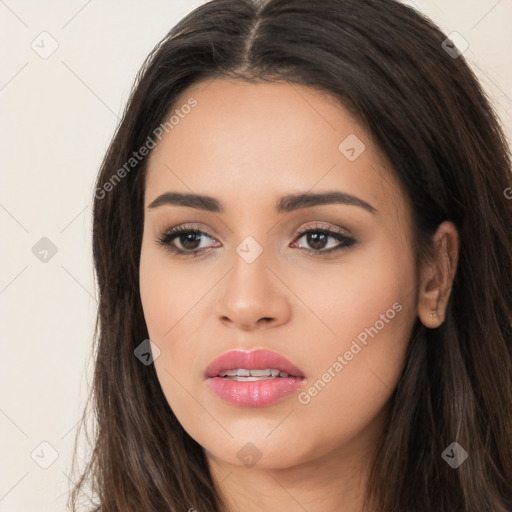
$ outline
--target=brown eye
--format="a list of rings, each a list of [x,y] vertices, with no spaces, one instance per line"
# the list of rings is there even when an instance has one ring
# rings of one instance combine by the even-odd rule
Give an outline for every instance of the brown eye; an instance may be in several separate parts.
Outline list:
[[[191,228],[184,226],[179,226],[179,227],[171,229],[165,232],[157,241],[160,245],[164,246],[167,250],[175,254],[195,256],[209,248],[207,247],[200,247],[203,238],[211,238],[208,234],[195,228]]]
[[[339,250],[346,249],[356,243],[356,240],[344,234],[325,227],[315,227],[300,232],[296,236],[296,241],[304,237],[305,242],[310,248],[299,247],[311,253],[320,254],[330,253]],[[331,241],[331,246],[329,247],[330,239],[335,240],[334,245]],[[294,242],[294,246],[296,246],[296,242]]]

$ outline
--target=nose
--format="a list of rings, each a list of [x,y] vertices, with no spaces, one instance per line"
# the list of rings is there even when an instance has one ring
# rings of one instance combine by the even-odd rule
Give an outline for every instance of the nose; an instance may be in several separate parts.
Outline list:
[[[268,327],[276,327],[288,321],[291,311],[289,300],[288,289],[274,270],[268,267],[264,256],[265,250],[255,261],[249,263],[239,256],[235,255],[233,267],[226,277],[221,287],[221,295],[216,305],[216,313],[225,325],[247,331]]]

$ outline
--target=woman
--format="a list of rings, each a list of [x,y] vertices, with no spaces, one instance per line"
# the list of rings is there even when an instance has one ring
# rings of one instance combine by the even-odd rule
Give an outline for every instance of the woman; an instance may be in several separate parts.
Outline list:
[[[93,395],[97,429],[93,454],[71,497],[75,508],[86,481],[91,483],[99,511],[214,511],[257,510],[373,512],[512,511],[512,292],[511,165],[503,132],[484,92],[453,42],[425,17],[393,0],[212,0],[185,17],[152,52],[140,73],[121,122],[103,162],[95,190],[93,250],[100,295]]]

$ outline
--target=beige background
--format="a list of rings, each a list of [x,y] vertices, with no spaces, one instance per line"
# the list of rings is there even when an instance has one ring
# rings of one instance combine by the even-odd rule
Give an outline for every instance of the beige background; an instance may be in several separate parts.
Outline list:
[[[65,502],[70,481],[71,453],[77,422],[84,403],[91,375],[90,352],[96,306],[91,254],[91,205],[95,176],[139,66],[152,48],[181,17],[203,2],[197,1],[114,1],[100,0],[44,1],[0,0],[0,70],[1,148],[0,224],[2,241],[0,285],[0,309],[2,322],[0,388],[0,512],[66,511]],[[447,34],[457,30],[470,45],[464,54],[485,86],[512,140],[511,0],[473,0],[427,1],[408,2],[435,20]],[[46,263],[39,260],[31,249],[46,236],[57,250],[55,255],[48,254]],[[45,59],[40,56],[57,45],[56,51]]]

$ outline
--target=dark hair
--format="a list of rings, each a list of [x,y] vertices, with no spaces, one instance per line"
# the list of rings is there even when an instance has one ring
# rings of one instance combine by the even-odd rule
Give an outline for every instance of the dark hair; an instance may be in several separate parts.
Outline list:
[[[381,512],[511,512],[512,506],[512,203],[506,192],[512,185],[510,152],[495,112],[464,57],[448,53],[442,45],[447,36],[428,18],[395,0],[211,0],[189,14],[154,48],[140,71],[122,119],[101,166],[94,200],[93,253],[99,292],[98,318],[95,336],[95,369],[92,393],[96,423],[93,453],[70,498],[74,510],[88,480],[99,502],[94,509],[109,512],[181,510],[222,511],[224,506],[209,472],[203,448],[188,435],[174,415],[162,391],[153,365],[144,366],[132,352],[148,335],[140,300],[138,275],[144,213],[145,157],[127,170],[126,162],[150,137],[188,86],[210,78],[239,78],[253,83],[279,81],[304,85],[332,95],[366,127],[387,158],[413,209],[414,236],[413,245],[418,269],[432,256],[432,235],[441,221],[450,220],[456,225],[460,237],[459,262],[444,322],[438,329],[427,329],[417,317],[400,380],[390,399],[390,413],[373,461],[367,496],[368,503]],[[469,458],[455,471],[442,459],[441,453],[454,440],[468,450]]]

